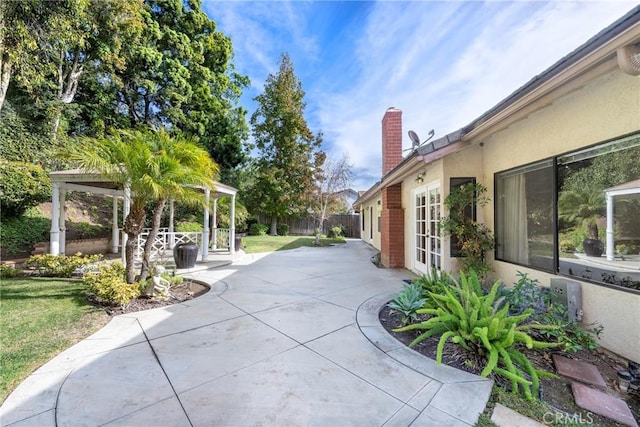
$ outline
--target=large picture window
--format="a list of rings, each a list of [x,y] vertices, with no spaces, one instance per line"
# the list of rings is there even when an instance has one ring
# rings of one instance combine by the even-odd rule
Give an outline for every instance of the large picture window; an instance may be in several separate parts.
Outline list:
[[[587,280],[640,290],[640,134],[628,137],[499,173],[495,175],[496,239],[496,259]]]

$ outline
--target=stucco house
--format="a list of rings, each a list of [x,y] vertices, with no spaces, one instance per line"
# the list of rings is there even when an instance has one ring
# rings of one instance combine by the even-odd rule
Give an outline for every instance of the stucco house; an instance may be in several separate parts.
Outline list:
[[[600,322],[604,327],[601,345],[631,360],[640,361],[640,289],[627,286],[640,283],[640,6],[636,8],[543,72],[471,123],[450,134],[418,146],[404,158],[402,154],[402,110],[389,108],[382,119],[382,179],[356,200],[361,216],[361,238],[380,251],[382,266],[406,269],[426,274],[432,266],[451,272],[456,271],[457,259],[449,238],[438,233],[438,221],[447,214],[443,202],[453,186],[475,181],[487,187],[491,203],[475,210],[476,220],[485,223],[496,235],[496,251],[487,255],[494,276],[508,284],[516,282],[518,272],[524,272],[548,286],[552,279],[576,282],[581,288],[583,323]],[[590,216],[571,206],[569,194],[591,196],[597,205]],[[601,256],[584,253],[580,242],[595,229],[600,243]]]

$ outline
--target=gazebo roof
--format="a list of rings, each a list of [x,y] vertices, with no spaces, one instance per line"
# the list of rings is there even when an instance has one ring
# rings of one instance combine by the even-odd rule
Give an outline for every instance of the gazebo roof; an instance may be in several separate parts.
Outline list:
[[[611,196],[625,195],[636,194],[640,194],[640,179],[635,180],[631,181],[606,189],[605,190],[605,194]]]
[[[78,169],[72,169],[68,170],[58,171],[48,173],[53,184],[58,184],[60,188],[72,191],[79,191],[123,197],[124,195],[124,189],[121,185],[112,181],[103,175],[97,172],[85,171]],[[211,195],[215,198],[226,196],[232,196],[236,194],[238,190],[236,188],[214,181],[214,187]],[[197,188],[205,189],[205,187],[197,186]]]

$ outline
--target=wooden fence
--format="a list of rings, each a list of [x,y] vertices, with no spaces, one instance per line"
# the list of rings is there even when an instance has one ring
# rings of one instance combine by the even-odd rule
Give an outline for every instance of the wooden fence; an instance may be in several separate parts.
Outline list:
[[[342,225],[345,231],[345,237],[360,237],[360,215],[354,214],[345,214],[343,215],[333,215],[329,217],[324,221],[322,229],[323,234],[327,234],[330,229],[335,226]],[[314,231],[317,226],[317,220],[312,217],[306,217],[304,218],[287,218],[279,219],[278,223],[287,224],[289,227],[289,234],[296,235],[313,235]],[[260,214],[259,222],[266,224],[270,224],[270,218]]]

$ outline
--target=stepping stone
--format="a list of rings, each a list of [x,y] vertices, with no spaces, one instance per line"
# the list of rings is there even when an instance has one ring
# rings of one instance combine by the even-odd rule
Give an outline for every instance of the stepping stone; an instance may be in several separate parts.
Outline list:
[[[623,400],[591,388],[582,384],[573,382],[571,384],[576,404],[584,409],[611,419],[630,427],[639,427],[633,416],[627,404]]]
[[[510,427],[514,426],[523,427],[544,427],[544,425],[536,421],[522,415],[517,412],[498,403],[495,406],[490,420],[499,427]]]
[[[606,390],[607,385],[596,366],[588,363],[567,358],[553,353],[552,357],[558,374],[587,384],[591,384]]]

